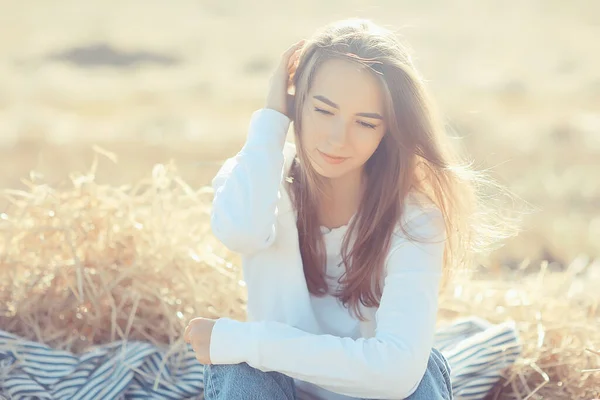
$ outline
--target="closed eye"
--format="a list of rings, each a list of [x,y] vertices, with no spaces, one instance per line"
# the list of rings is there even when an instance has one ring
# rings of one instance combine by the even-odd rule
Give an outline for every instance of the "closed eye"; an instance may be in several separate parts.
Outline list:
[[[376,127],[376,125],[372,124],[362,121],[358,120],[357,123],[362,126],[369,129],[375,129]],[[318,112],[325,115],[334,115],[333,113],[329,111],[315,106],[314,109],[314,111]]]
[[[314,107],[314,111],[327,115],[333,115],[333,113],[329,111],[316,107]]]
[[[360,125],[367,128],[371,129],[375,129],[376,127],[375,125],[367,123],[363,121],[357,121],[359,124]]]

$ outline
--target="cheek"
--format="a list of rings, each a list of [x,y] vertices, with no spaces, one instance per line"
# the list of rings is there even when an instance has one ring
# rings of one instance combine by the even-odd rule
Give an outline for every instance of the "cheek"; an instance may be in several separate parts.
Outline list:
[[[302,118],[302,122],[301,131],[300,137],[304,146],[308,149],[315,147],[321,140],[325,136],[328,129],[330,129],[323,121],[321,118],[316,118],[308,113],[305,113]]]
[[[352,135],[352,143],[355,153],[360,160],[364,162],[370,158],[375,151],[379,145],[383,137],[383,133],[376,131],[367,131],[360,129],[362,130],[357,132]]]

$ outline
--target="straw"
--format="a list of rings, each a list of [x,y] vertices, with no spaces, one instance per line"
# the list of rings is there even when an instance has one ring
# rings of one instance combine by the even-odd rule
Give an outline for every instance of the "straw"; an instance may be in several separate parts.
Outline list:
[[[582,259],[577,259],[562,272],[547,272],[547,263],[542,264],[538,273],[526,275],[518,270],[507,272],[497,279],[486,277],[456,282],[440,297],[440,320],[441,325],[457,317],[472,315],[480,316],[493,323],[500,323],[509,320],[515,321],[523,346],[523,356],[509,369],[504,372],[503,378],[486,399],[591,399],[600,397],[600,295],[596,289],[600,280],[600,262],[586,262],[584,268],[577,268]]]
[[[197,316],[214,317],[225,316],[244,320],[246,295],[237,257],[227,251],[210,233],[209,216],[213,193],[210,188],[193,189],[181,179],[174,164],[156,165],[147,178],[133,185],[116,187],[95,182],[95,172],[99,162],[96,157],[88,173],[71,175],[66,183],[52,187],[32,173],[23,190],[5,189],[2,193],[9,203],[8,209],[0,211],[0,326],[11,333],[61,349],[79,353],[95,345],[122,340],[143,340],[168,349],[169,356],[177,360],[187,349],[182,343],[182,333],[188,321]],[[476,315],[495,323],[514,319],[523,343],[524,355],[504,373],[503,378],[489,395],[488,399],[590,399],[600,397],[600,316],[597,284],[600,280],[600,263],[580,257],[563,272],[549,272],[547,263],[542,264],[538,274],[527,275],[521,270],[505,271],[502,276],[454,281],[442,295],[440,301],[440,324],[465,316]],[[96,147],[98,154],[116,162],[116,156]]]
[[[5,189],[3,193],[10,205],[0,215],[0,327],[27,339],[45,343],[55,348],[79,353],[90,346],[120,340],[145,340],[157,345],[171,345],[179,338],[188,321],[195,316],[243,318],[245,298],[238,267],[232,263],[225,249],[209,234],[208,217],[212,192],[204,188],[194,191],[180,179],[173,165],[156,165],[150,178],[132,186],[116,187],[98,184],[94,179],[96,160],[88,174],[73,174],[68,183],[55,188],[41,182],[25,179],[26,190]]]

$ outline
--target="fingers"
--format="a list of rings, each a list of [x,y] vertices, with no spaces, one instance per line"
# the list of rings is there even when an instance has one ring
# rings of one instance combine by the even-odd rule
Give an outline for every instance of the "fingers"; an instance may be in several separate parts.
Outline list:
[[[290,46],[284,53],[283,55],[286,59],[290,57],[293,53],[302,47],[306,41],[307,40],[303,39],[299,41]]]
[[[290,63],[296,54],[296,60],[299,53],[299,52],[306,41],[306,40],[303,39],[289,47],[283,54],[282,57],[282,64],[286,66],[289,70],[290,64]]]
[[[303,44],[295,49],[293,53],[290,57],[288,61],[287,67],[288,83],[288,90],[291,83],[291,82],[297,70],[299,63],[300,59],[300,55],[302,51],[303,47]],[[304,41],[299,42],[304,44]]]
[[[288,72],[292,73],[296,69],[299,59],[300,53],[302,49],[300,48],[295,51],[290,58],[288,62],[287,68]]]
[[[188,324],[186,328],[183,336],[184,340],[186,343],[190,343],[190,335],[189,335],[191,328],[191,324]]]
[[[184,337],[183,335],[184,340],[186,343],[190,343],[191,339],[191,334],[190,336],[192,326],[193,326],[195,320],[199,319],[198,318],[194,318],[189,321],[187,326],[184,332]]]

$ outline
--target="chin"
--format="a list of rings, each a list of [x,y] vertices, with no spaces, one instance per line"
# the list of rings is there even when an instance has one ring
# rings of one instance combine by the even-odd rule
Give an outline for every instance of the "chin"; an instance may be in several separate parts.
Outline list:
[[[338,178],[344,176],[353,169],[347,165],[343,165],[344,163],[336,165],[322,165],[317,162],[311,161],[311,164],[314,170],[321,176],[325,178],[332,179]]]

